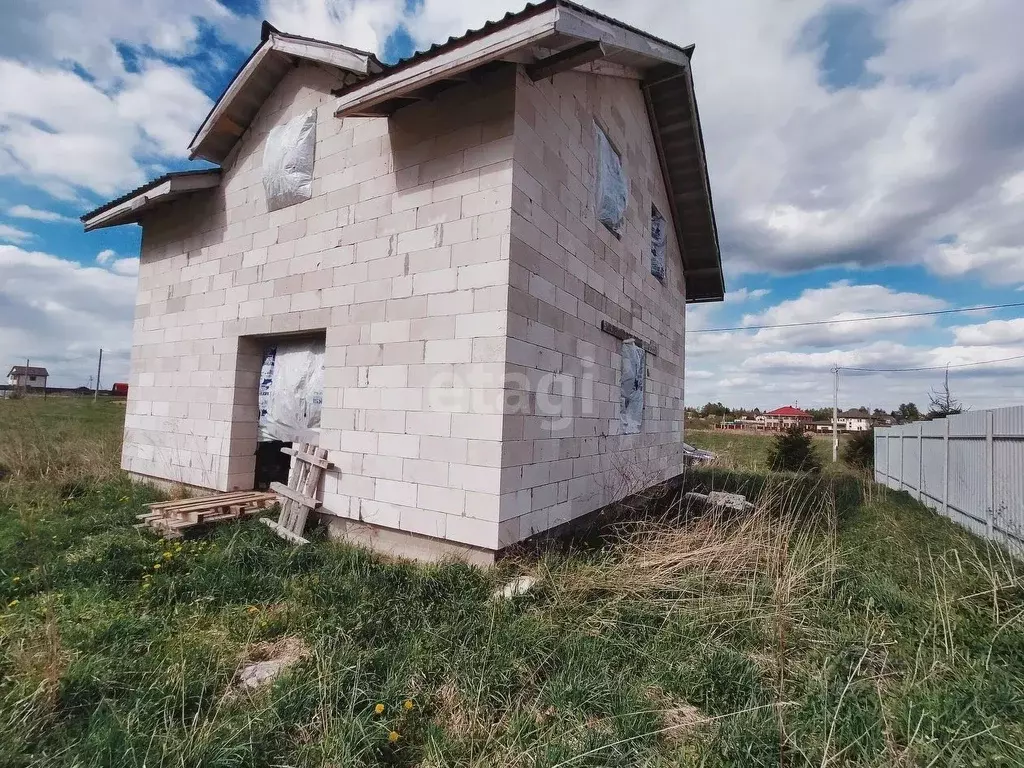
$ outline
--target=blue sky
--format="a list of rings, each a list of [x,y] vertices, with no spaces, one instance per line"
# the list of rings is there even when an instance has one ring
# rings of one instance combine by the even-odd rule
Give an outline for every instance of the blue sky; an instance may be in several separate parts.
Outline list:
[[[694,69],[728,285],[726,302],[689,308],[687,402],[718,400],[737,406],[822,405],[831,398],[830,366],[893,367],[986,361],[1024,352],[1024,311],[1015,310],[793,330],[700,334],[702,328],[862,316],[1024,300],[1024,70],[1015,31],[1024,28],[1024,7],[1013,0],[982,0],[967,4],[950,0],[795,0],[783,4],[744,0],[696,2],[594,0],[593,7],[682,44],[695,43]],[[194,167],[183,155],[191,134],[257,41],[262,17],[284,30],[370,49],[390,61],[522,5],[492,0],[468,4],[446,0],[251,0],[245,2],[133,0],[55,0],[44,8],[0,0],[13,32],[0,43],[0,364],[33,357],[50,368],[56,384],[84,384],[99,345],[109,350],[109,381],[126,377],[139,229],[131,226],[84,234],[76,220],[82,213],[167,170]],[[1021,401],[1023,364],[1011,363],[955,371],[952,378],[957,395],[975,408]],[[908,399],[923,403],[939,375],[928,373],[844,378],[844,401],[891,408]]]

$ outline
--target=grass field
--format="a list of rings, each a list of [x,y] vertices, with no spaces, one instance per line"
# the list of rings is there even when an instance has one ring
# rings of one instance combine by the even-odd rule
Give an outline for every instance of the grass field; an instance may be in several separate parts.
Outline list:
[[[736,431],[691,429],[686,431],[685,440],[693,446],[715,452],[720,466],[738,470],[759,472],[768,470],[767,457],[772,438],[770,435]],[[814,435],[813,445],[823,464],[827,466],[831,463],[832,449],[832,436]],[[840,456],[848,436],[840,434]]]
[[[116,470],[122,409],[111,403],[20,400],[0,402],[0,608],[0,765],[7,766],[724,766],[1016,766],[1024,763],[1024,592],[1019,565],[908,499],[836,473],[815,481],[711,469],[691,478],[701,486],[760,488],[758,512],[736,520],[712,516],[630,526],[601,548],[540,551],[485,571],[454,563],[427,567],[382,560],[320,538],[301,550],[289,547],[256,522],[224,527],[204,538],[171,545],[131,527],[152,492],[132,485]],[[239,694],[232,683],[241,664],[285,646],[299,649],[300,662],[263,691]],[[515,600],[491,601],[490,592],[520,573],[537,577],[535,590]]]

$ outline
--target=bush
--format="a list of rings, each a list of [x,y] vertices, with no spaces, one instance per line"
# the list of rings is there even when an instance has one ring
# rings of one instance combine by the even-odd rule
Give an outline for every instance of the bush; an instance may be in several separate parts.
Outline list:
[[[768,465],[775,471],[816,472],[822,470],[820,461],[814,452],[812,438],[799,427],[794,427],[789,430],[774,437],[768,456]]]
[[[872,470],[874,466],[874,429],[854,434],[846,444],[842,457],[845,462],[855,467]]]

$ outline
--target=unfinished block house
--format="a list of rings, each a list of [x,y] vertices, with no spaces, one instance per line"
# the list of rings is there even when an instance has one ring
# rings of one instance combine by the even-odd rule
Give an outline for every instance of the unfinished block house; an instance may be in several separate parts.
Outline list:
[[[283,33],[265,24],[260,43],[200,127],[189,150],[215,166],[166,175],[82,217],[87,230],[138,222],[143,232],[122,467],[137,477],[220,491],[251,489],[283,476],[280,446],[301,439],[328,449],[331,464],[318,495],[332,531],[384,549],[425,557],[453,553],[484,562],[497,551],[682,473],[685,304],[723,299],[721,263],[690,66],[691,48],[681,48],[564,0],[549,0],[389,66],[362,51]]]

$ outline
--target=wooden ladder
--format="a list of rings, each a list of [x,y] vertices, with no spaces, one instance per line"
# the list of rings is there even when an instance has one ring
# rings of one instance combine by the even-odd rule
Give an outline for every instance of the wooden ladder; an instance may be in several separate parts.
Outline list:
[[[277,482],[271,483],[270,489],[280,497],[281,509],[278,521],[263,517],[261,521],[283,538],[297,544],[305,544],[310,543],[302,536],[309,512],[319,507],[323,503],[316,498],[318,486],[322,472],[333,465],[327,461],[327,450],[308,443],[300,443],[293,447],[284,447],[280,450],[293,458],[287,486]]]

